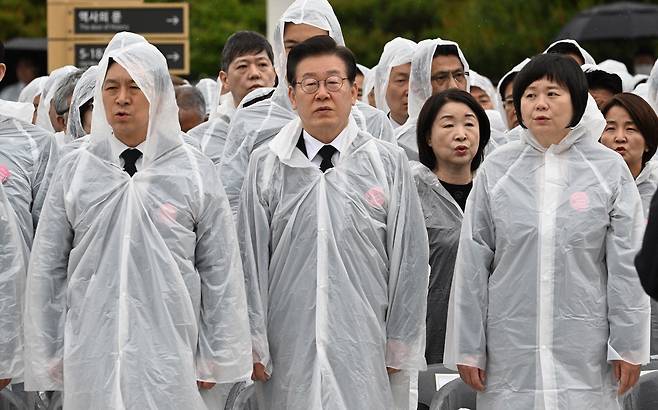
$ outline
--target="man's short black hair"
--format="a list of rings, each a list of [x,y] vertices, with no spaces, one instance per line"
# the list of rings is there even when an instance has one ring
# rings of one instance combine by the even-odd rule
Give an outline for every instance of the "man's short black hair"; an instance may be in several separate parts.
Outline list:
[[[563,42],[558,42],[545,51],[548,53],[559,54],[563,55],[570,54],[576,54],[574,55],[579,56],[584,63],[585,58],[579,48],[574,44],[570,42],[562,41]]]
[[[489,141],[491,132],[489,119],[485,111],[470,93],[454,88],[441,92],[429,98],[423,106],[418,117],[416,132],[419,157],[419,161],[429,169],[434,170],[436,166],[436,158],[432,149],[428,144],[428,141],[431,137],[432,128],[437,115],[443,106],[450,102],[455,102],[465,104],[471,109],[478,119],[479,131],[479,143],[477,152],[471,162],[471,170],[475,172],[484,158],[484,150]]]
[[[346,67],[346,73],[350,84],[354,84],[357,71],[356,60],[354,54],[346,47],[338,45],[332,37],[325,35],[318,35],[310,38],[298,44],[291,49],[288,55],[286,77],[289,85],[295,84],[297,66],[303,60],[310,57],[329,55],[335,55],[343,61]]]
[[[271,45],[265,37],[259,33],[252,31],[239,31],[232,34],[227,40],[222,51],[221,60],[221,70],[228,72],[230,64],[236,59],[241,56],[258,54],[264,51],[274,65],[273,56],[273,51]]]
[[[610,73],[600,70],[594,70],[585,73],[589,89],[602,89],[606,90],[610,92],[614,95],[621,93],[623,91],[621,78],[616,74]]]
[[[461,60],[458,50],[456,46],[452,44],[446,44],[442,45],[438,45],[435,49],[433,56],[433,58],[435,58],[439,56],[448,56],[452,55],[455,56]]]
[[[527,87],[535,81],[545,78],[558,84],[568,89],[570,94],[573,110],[573,116],[568,127],[573,127],[578,124],[584,113],[587,104],[588,96],[588,87],[586,78],[580,66],[572,58],[557,54],[548,53],[538,55],[532,58],[517,75],[514,82],[513,91],[513,97],[517,118],[519,123],[523,128],[527,128],[523,123],[521,109],[521,98]]]

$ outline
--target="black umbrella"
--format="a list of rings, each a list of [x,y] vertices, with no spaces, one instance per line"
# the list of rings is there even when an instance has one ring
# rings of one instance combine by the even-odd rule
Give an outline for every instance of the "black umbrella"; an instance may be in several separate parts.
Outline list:
[[[624,39],[658,38],[658,6],[654,5],[629,2],[619,2],[590,8],[576,15],[558,34],[557,39],[563,39],[568,38],[580,41]]]

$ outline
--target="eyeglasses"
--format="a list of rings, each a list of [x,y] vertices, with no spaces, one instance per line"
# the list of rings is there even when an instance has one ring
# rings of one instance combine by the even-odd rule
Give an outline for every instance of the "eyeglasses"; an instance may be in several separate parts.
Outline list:
[[[462,85],[466,83],[466,78],[470,74],[461,70],[451,72],[439,72],[431,77],[431,81],[439,84],[440,85],[445,85],[450,82],[450,78],[454,79],[457,83]]]
[[[308,94],[312,94],[318,91],[320,86],[320,83],[324,83],[326,89],[331,92],[336,92],[340,90],[345,80],[349,78],[344,78],[337,76],[330,76],[324,80],[320,80],[309,78],[303,80],[299,82],[295,82],[294,85],[299,85],[304,93]]]

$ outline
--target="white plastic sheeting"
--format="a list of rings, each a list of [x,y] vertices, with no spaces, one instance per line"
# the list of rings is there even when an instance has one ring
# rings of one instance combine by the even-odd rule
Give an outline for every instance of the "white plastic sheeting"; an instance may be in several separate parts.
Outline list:
[[[386,98],[390,74],[393,68],[401,65],[411,63],[412,58],[417,46],[416,42],[400,37],[396,37],[385,45],[379,61],[374,69],[375,73],[374,80],[375,100],[377,108],[388,114],[390,110]]]
[[[83,128],[80,108],[91,99],[93,99],[97,76],[98,78],[98,66],[90,66],[82,75],[76,84],[72,96],[68,117],[66,133],[72,141],[73,140],[80,138],[87,134]]]
[[[49,114],[51,100],[52,100],[61,80],[69,74],[77,70],[76,67],[68,65],[59,68],[52,71],[42,88],[40,102],[37,110],[36,125],[49,132],[55,132],[54,128],[51,122]]]

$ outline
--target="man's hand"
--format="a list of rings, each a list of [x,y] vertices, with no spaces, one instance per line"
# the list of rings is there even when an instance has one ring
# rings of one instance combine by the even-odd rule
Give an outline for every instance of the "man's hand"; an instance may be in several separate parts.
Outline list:
[[[8,379],[0,379],[0,390],[1,390],[8,386],[10,383],[12,379],[10,378],[6,378]]]
[[[400,371],[401,370],[390,367],[386,367],[386,368],[388,375],[391,375],[400,372]]]
[[[212,389],[216,384],[217,383],[201,381],[198,380],[197,382],[198,388],[206,390]]]
[[[253,366],[253,372],[251,378],[255,381],[267,382],[269,379],[269,377],[266,372],[265,367],[263,364],[259,363],[254,363]]]
[[[463,381],[474,389],[478,391],[485,391],[485,384],[486,376],[485,371],[476,367],[469,366],[463,365],[457,365],[460,376]]]
[[[638,381],[640,374],[641,366],[629,363],[622,360],[615,360],[613,363],[613,368],[615,380],[619,382],[618,395],[622,395],[632,388]]]

